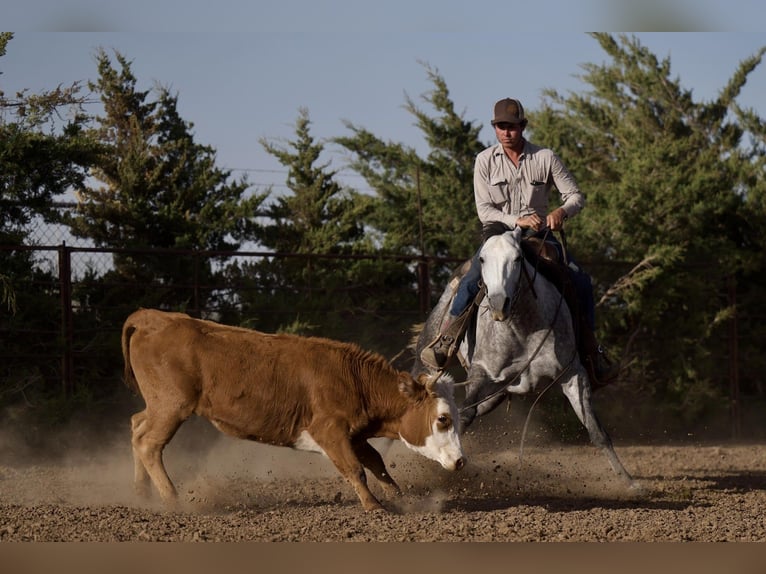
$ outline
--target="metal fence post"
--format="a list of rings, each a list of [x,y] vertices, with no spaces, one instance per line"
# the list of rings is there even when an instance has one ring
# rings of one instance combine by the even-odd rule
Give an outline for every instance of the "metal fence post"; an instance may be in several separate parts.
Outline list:
[[[73,326],[71,282],[71,249],[63,241],[58,250],[59,284],[61,312],[61,331],[62,347],[61,374],[63,395],[68,396],[73,392]]]
[[[420,259],[417,265],[418,275],[419,309],[422,316],[427,316],[431,308],[430,268],[427,259]]]
[[[193,253],[194,273],[193,298],[194,317],[201,317],[200,292],[200,256],[199,251],[195,250]]]
[[[733,313],[729,323],[729,366],[730,400],[730,412],[732,439],[736,440],[740,439],[742,423],[740,399],[739,376],[738,335],[737,306],[737,284],[736,279],[732,274],[728,278],[728,304],[733,309]]]

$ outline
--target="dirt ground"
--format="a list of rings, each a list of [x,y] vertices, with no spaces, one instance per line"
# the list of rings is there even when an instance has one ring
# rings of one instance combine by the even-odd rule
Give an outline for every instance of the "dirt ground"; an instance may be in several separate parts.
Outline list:
[[[469,462],[463,470],[452,474],[395,442],[385,456],[390,471],[405,493],[400,499],[388,499],[371,476],[371,488],[390,512],[364,513],[352,489],[322,456],[230,439],[211,430],[204,421],[184,425],[165,451],[166,466],[181,495],[182,505],[174,510],[164,509],[158,499],[138,500],[132,490],[132,458],[127,435],[96,448],[74,448],[49,461],[6,455],[0,462],[0,542],[42,541],[53,542],[191,541],[368,542],[478,541],[509,542],[571,541],[701,542],[766,541],[766,444],[728,444],[637,445],[614,443],[619,457],[642,486],[642,492],[630,491],[613,473],[602,453],[588,444],[566,445],[531,431],[526,437],[521,461],[518,436],[512,432],[495,433],[490,441],[479,431],[466,433],[464,446]],[[11,446],[0,435],[0,452],[13,453]]]

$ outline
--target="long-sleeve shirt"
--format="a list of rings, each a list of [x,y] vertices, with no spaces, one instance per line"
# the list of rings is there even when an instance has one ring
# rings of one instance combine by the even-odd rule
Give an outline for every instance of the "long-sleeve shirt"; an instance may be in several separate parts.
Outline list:
[[[491,221],[501,221],[513,229],[518,218],[536,213],[545,221],[548,211],[548,204],[551,186],[555,186],[562,198],[562,206],[568,217],[574,216],[584,207],[585,199],[572,175],[560,159],[552,150],[535,145],[525,140],[523,152],[520,157],[518,169],[505,154],[502,147],[499,143],[487,148],[477,155],[474,168],[474,193],[478,216],[483,225]]]

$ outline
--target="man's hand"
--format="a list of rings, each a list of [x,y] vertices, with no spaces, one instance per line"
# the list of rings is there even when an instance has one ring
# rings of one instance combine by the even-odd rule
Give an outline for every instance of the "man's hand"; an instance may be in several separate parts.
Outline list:
[[[547,215],[547,219],[546,221],[548,228],[554,231],[557,231],[563,228],[564,222],[568,217],[565,211],[561,208],[557,208],[557,209]]]
[[[533,230],[538,231],[543,227],[543,222],[541,218],[536,214],[529,215],[520,217],[516,220],[516,225],[522,228],[528,228]]]

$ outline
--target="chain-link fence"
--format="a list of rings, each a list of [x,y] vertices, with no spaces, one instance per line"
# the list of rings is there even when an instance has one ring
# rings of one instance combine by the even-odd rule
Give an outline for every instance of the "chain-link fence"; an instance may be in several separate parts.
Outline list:
[[[27,252],[40,272],[13,286],[19,300],[20,313],[12,314],[5,308],[0,309],[0,394],[20,394],[44,381],[48,388],[61,388],[69,397],[81,389],[121,384],[120,332],[124,319],[139,306],[183,310],[193,315],[270,332],[288,325],[301,332],[320,334],[354,342],[394,359],[411,342],[412,328],[424,319],[443,286],[431,280],[434,267],[455,266],[460,260],[420,257],[393,257],[384,263],[407,279],[395,289],[371,280],[340,284],[324,281],[340,267],[367,262],[371,268],[381,266],[381,256],[314,256],[251,251],[224,253],[166,250],[133,250],[97,248],[88,242],[71,236],[65,226],[41,225],[29,236],[26,247],[0,246],[0,252]],[[719,385],[728,391],[729,404],[721,407],[730,412],[731,435],[739,436],[743,430],[742,408],[763,403],[764,390],[757,386],[763,377],[748,367],[749,357],[739,348],[740,328],[750,332],[759,318],[751,315],[730,321],[727,337],[716,351],[723,365],[728,365],[728,379]],[[151,265],[152,269],[169,271],[166,277],[129,275],[131,260]],[[723,295],[731,305],[737,302],[738,286],[733,283],[724,286]],[[288,271],[300,279],[285,283],[274,270]],[[583,262],[588,269],[596,270],[599,266]],[[743,397],[741,386],[749,391]]]

